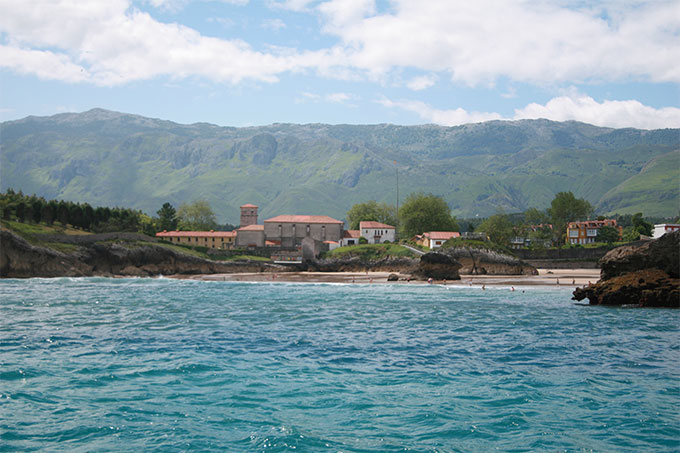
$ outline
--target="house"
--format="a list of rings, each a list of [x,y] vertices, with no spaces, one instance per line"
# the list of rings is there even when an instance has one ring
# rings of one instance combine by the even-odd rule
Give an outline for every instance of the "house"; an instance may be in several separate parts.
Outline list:
[[[569,222],[567,228],[567,233],[566,242],[572,244],[586,244],[598,242],[597,241],[598,230],[603,227],[608,226],[615,228],[619,231],[619,237],[621,237],[622,229],[617,223],[616,219],[607,219],[603,220],[593,220],[577,222]]]
[[[212,231],[165,231],[156,233],[156,237],[174,243],[194,246],[198,246],[217,249],[224,249],[232,247],[234,245],[237,235],[236,231],[231,231],[227,232],[210,230]]]
[[[461,236],[459,232],[454,232],[430,231],[417,236],[414,238],[417,244],[432,250],[440,248],[448,239],[459,237]]]
[[[359,239],[361,236],[361,230],[343,230],[343,236],[340,241],[340,246],[356,245],[359,244]]]
[[[373,221],[362,221],[360,224],[360,233],[362,237],[366,238],[369,244],[377,244],[387,242],[395,242],[396,234],[396,227]]]
[[[680,224],[655,224],[653,232],[653,239],[657,239],[667,233],[675,231],[680,230]]]

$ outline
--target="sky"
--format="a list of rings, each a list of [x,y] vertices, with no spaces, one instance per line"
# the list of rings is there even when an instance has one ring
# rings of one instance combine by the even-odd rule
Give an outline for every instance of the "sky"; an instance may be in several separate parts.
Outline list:
[[[609,127],[661,128],[680,127],[680,1],[591,0],[117,0],[0,0],[0,121],[101,108],[185,123],[206,122],[224,126],[252,126],[280,123],[370,124],[387,123],[407,125],[432,123],[448,126],[492,120],[546,118],[558,121],[573,120]]]

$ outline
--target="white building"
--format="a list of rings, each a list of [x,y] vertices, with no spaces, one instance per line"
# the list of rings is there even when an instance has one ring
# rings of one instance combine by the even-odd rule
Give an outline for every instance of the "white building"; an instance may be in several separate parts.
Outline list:
[[[664,234],[679,230],[680,230],[680,224],[654,224],[653,237],[655,239],[657,239],[664,235]]]
[[[359,239],[361,236],[360,230],[344,230],[342,239],[340,241],[340,246],[356,245],[359,244]]]
[[[362,221],[360,224],[360,233],[362,237],[366,238],[369,244],[376,244],[383,243],[388,241],[392,243],[395,242],[396,232],[396,227],[373,221]]]

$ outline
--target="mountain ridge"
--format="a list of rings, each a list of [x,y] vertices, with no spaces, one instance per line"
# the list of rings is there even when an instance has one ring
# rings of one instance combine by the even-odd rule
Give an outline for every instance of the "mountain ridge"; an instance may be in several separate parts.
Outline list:
[[[545,208],[556,192],[570,190],[599,207],[602,213],[643,211],[646,215],[677,215],[679,189],[664,187],[680,166],[680,129],[651,130],[602,128],[585,123],[540,120],[493,121],[449,127],[434,125],[403,126],[386,123],[371,125],[347,125],[274,123],[269,125],[240,128],[201,123],[185,124],[102,109],[92,109],[87,112],[28,117],[1,123],[0,186],[53,198],[62,198],[102,205],[124,205],[153,213],[167,200],[176,205],[197,198],[208,199],[221,221],[237,222],[239,205],[248,202],[259,204],[261,215],[320,213],[342,218],[353,203],[374,199],[395,204],[397,170],[401,196],[417,190],[444,196],[456,216],[488,216],[499,210],[513,212],[532,207]],[[625,202],[626,181],[631,180],[636,192],[635,204]],[[662,156],[668,156],[648,175],[642,174],[645,167]],[[646,212],[644,206],[653,206],[653,212]]]

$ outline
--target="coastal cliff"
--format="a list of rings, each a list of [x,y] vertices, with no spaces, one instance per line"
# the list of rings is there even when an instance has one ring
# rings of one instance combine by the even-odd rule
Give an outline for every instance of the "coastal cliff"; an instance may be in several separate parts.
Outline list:
[[[63,248],[67,251],[61,251],[32,244],[21,237],[7,230],[1,230],[0,235],[0,277],[10,278],[103,276],[148,276],[184,274],[188,275],[221,273],[258,272],[280,270],[279,266],[267,263],[247,262],[221,262],[204,259],[179,252],[163,246],[148,242],[153,239],[142,235],[128,234],[93,235],[77,237],[51,237],[69,246]]]
[[[576,289],[572,298],[579,301],[588,298],[591,305],[636,305],[642,307],[663,307],[680,308],[680,230],[665,235],[656,240],[637,245],[622,246],[607,253],[600,262],[601,270],[601,279],[596,284]]]

